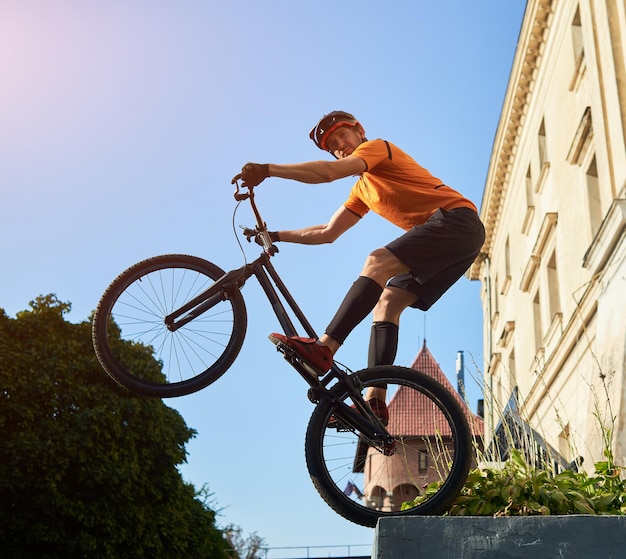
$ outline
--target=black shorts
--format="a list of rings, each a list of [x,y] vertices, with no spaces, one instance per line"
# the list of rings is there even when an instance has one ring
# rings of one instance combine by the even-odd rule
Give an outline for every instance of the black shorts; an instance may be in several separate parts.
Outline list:
[[[484,227],[476,212],[468,208],[456,208],[448,211],[439,209],[423,224],[414,227],[385,247],[409,268],[410,272],[392,278],[387,285],[410,291],[417,296],[416,302],[411,306],[426,311],[458,280],[471,265],[479,253],[485,239]]]

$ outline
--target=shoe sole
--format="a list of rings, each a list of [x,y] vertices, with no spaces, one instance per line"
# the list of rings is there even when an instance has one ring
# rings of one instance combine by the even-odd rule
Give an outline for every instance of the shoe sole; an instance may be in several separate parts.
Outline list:
[[[327,428],[337,429],[339,431],[343,430],[346,431],[352,430],[347,426],[347,424],[338,419],[333,416],[332,415],[327,424]],[[387,427],[389,423],[389,420],[377,416],[379,420],[384,427]]]
[[[317,379],[325,374],[310,364],[293,348],[278,338],[277,338],[269,334],[268,339],[276,346],[277,350],[285,355],[290,362],[294,360],[299,362],[306,371]]]

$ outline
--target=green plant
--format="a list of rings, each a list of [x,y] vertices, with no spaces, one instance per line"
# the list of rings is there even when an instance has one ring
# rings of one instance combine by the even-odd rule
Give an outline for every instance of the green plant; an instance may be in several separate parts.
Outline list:
[[[227,558],[228,545],[216,523],[216,513],[206,498],[206,489],[200,493],[182,478],[178,466],[186,461],[186,444],[195,434],[178,412],[157,399],[138,398],[116,387],[102,371],[93,352],[90,322],[70,323],[63,318],[72,306],[51,295],[38,297],[30,303],[31,310],[19,312],[14,320],[0,308],[0,480],[0,556],[15,559],[38,557],[49,559],[73,557],[112,558]],[[128,346],[127,355],[143,368],[158,370],[158,365],[144,346]]]
[[[612,454],[608,449],[604,451],[606,460],[595,463],[595,474],[591,476],[586,473],[566,470],[559,473],[530,467],[519,450],[513,449],[510,457],[501,469],[476,469],[471,472],[460,494],[446,513],[451,516],[510,516],[571,514],[626,515],[626,482],[622,477],[623,469],[615,465]],[[403,504],[403,510],[410,508],[435,492],[440,482],[435,482],[427,487],[424,493],[415,500]]]

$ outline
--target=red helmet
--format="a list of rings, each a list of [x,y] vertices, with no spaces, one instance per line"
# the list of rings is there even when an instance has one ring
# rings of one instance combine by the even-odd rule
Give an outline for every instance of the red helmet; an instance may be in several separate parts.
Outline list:
[[[327,151],[326,142],[328,135],[340,126],[345,125],[355,126],[360,124],[353,115],[343,111],[334,111],[322,117],[322,118],[311,131],[309,136],[320,149]]]

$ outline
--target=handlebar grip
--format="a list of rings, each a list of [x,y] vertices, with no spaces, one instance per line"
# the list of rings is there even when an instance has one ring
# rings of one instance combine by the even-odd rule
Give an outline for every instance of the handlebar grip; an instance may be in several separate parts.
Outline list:
[[[268,250],[272,245],[273,244],[270,237],[269,233],[267,230],[263,230],[258,233],[258,235],[261,239],[264,250]]]
[[[258,232],[258,237],[260,237],[264,251],[271,256],[272,256],[278,252],[278,248],[274,245],[271,239],[269,232],[267,230],[263,230]]]

